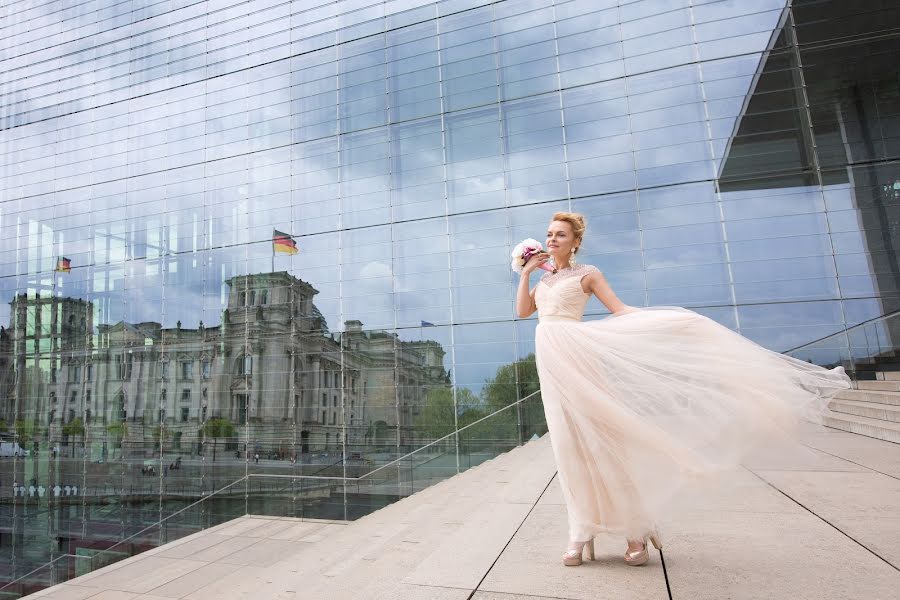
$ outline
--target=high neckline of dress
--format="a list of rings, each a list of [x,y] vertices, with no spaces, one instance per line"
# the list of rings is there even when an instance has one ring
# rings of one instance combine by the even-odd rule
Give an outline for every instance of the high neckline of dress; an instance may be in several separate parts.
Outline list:
[[[555,272],[546,272],[541,276],[540,281],[551,287],[557,281],[571,278],[569,276],[575,275],[591,268],[590,265],[579,263],[580,264],[572,265],[559,269]]]
[[[567,267],[558,268],[556,269],[557,273],[566,272],[576,270],[580,268],[583,268],[588,265],[582,263],[578,263]]]

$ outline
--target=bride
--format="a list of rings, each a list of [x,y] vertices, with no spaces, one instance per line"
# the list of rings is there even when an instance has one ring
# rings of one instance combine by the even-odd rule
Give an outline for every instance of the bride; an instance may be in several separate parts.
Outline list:
[[[623,559],[630,565],[642,565],[649,561],[648,538],[658,550],[662,545],[656,523],[671,515],[670,504],[676,493],[709,475],[735,468],[750,449],[765,444],[767,440],[793,437],[800,422],[807,420],[820,423],[831,395],[852,386],[842,366],[829,369],[769,350],[707,317],[680,306],[631,307],[619,300],[599,268],[575,262],[585,231],[585,218],[577,213],[556,212],[547,229],[547,251],[531,257],[522,270],[516,303],[520,319],[539,312],[534,345],[542,398],[560,483],[567,510],[570,543],[563,557],[564,565],[580,565],[585,547],[589,558],[594,560],[594,536],[604,532],[624,535],[628,545]],[[584,307],[593,294],[612,314],[602,320],[582,321]],[[535,287],[529,291],[529,274],[552,258],[557,272],[545,272]]]

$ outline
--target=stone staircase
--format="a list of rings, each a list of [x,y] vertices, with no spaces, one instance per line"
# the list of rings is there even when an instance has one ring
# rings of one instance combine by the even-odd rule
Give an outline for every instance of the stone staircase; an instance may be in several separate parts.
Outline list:
[[[862,364],[856,364],[852,389],[839,392],[830,403],[831,414],[823,418],[823,423],[830,427],[900,444],[900,357],[891,355],[878,357]]]

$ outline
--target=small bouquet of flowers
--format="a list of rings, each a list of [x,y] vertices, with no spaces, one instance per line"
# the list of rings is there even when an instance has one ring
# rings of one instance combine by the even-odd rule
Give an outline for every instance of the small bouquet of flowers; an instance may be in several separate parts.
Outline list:
[[[513,271],[517,273],[521,273],[524,266],[531,257],[543,250],[542,245],[536,240],[529,238],[520,242],[516,246],[511,254],[512,258],[511,266]],[[552,273],[556,273],[556,268],[546,263],[539,265],[539,268],[543,269]]]

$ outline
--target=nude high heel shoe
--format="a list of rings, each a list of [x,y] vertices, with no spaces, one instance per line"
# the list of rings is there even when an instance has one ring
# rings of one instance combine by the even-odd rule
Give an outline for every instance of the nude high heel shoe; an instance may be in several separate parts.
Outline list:
[[[647,544],[649,539],[657,550],[661,550],[662,546],[660,541],[658,532],[654,530],[643,536],[643,548],[638,551],[626,551],[624,557],[625,563],[634,566],[640,566],[646,564],[649,560],[649,554]]]
[[[582,557],[584,548],[587,547],[587,554],[590,561],[595,560],[594,547],[594,538],[592,537],[589,541],[581,542],[573,542],[581,544],[581,547],[575,550],[569,550],[564,553],[563,558],[563,564],[567,566],[577,566],[582,564]]]

